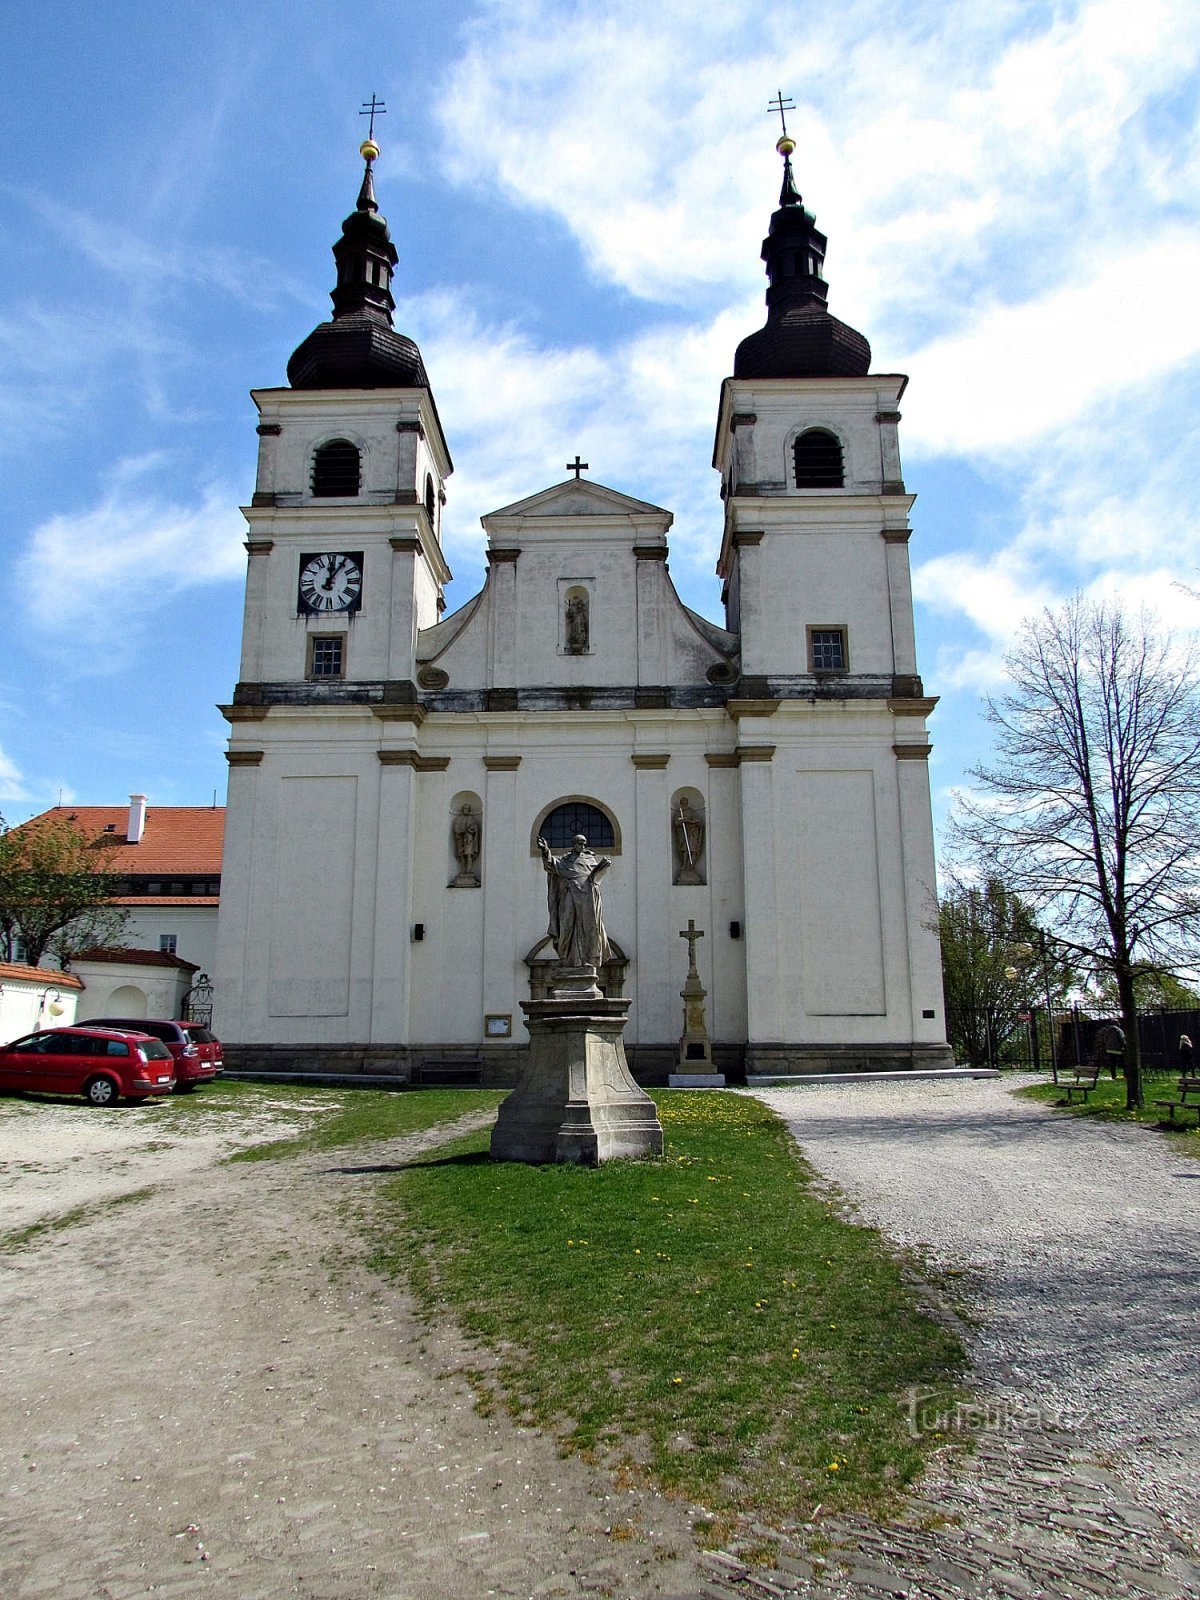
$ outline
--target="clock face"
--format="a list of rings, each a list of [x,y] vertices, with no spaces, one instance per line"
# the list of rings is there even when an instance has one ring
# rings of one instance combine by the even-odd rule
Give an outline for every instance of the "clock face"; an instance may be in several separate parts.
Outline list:
[[[302,556],[299,579],[299,606],[302,611],[317,614],[354,611],[360,608],[362,591],[362,557],[360,553],[333,552]]]

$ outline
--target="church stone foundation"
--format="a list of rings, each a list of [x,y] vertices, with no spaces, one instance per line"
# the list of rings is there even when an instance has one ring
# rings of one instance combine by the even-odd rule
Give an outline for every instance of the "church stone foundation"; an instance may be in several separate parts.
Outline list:
[[[874,1045],[842,1045],[750,1044],[745,1047],[745,1082],[751,1087],[758,1083],[808,1075],[832,1075],[945,1070],[955,1067],[953,1051],[945,1044],[884,1044]]]

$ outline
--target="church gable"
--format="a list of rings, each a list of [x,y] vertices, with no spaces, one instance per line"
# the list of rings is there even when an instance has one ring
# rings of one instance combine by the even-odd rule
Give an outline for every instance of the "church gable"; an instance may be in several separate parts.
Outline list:
[[[693,615],[680,602],[667,573],[667,531],[673,519],[669,512],[589,481],[568,480],[483,518],[489,537],[489,574],[484,590],[459,613],[419,636],[418,681],[423,688],[482,693],[520,686],[531,710],[540,694],[575,696],[586,691],[635,703],[639,691],[702,690],[727,679],[726,664],[736,647],[735,637]]]

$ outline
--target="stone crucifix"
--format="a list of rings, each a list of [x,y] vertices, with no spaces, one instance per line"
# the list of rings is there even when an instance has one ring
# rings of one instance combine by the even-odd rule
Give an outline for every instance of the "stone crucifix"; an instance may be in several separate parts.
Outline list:
[[[703,931],[696,929],[694,919],[689,919],[687,929],[680,931],[679,936],[688,940],[689,950],[689,978],[698,977],[698,970],[696,965],[695,952],[696,941],[705,936]]]
[[[685,1075],[701,1073],[713,1076],[715,1072],[706,1024],[704,1003],[707,993],[700,979],[696,964],[696,941],[704,936],[703,931],[696,928],[694,919],[689,919],[686,930],[680,930],[679,936],[688,940],[689,956],[689,971],[680,995],[683,1002],[683,1031],[679,1040],[678,1072]]]

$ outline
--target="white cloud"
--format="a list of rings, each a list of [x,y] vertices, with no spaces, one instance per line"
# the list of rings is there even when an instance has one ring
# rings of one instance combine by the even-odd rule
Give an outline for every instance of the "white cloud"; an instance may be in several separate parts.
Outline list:
[[[18,566],[17,592],[26,596],[31,617],[42,629],[64,635],[111,635],[114,610],[119,609],[131,630],[148,623],[157,598],[195,585],[232,578],[243,572],[245,524],[236,508],[237,498],[230,485],[211,484],[193,504],[178,504],[157,493],[147,481],[159,464],[157,455],[120,462],[100,503],[83,512],[55,514],[34,530]],[[129,596],[137,602],[130,615]]]
[[[480,561],[483,544],[480,516],[567,477],[566,462],[578,451],[589,464],[588,477],[639,498],[657,501],[678,516],[671,538],[677,562],[703,578],[701,593],[691,601],[710,611],[718,599],[713,570],[722,524],[718,479],[707,467],[722,378],[728,371],[736,341],[757,322],[752,307],[741,307],[703,322],[656,327],[605,347],[577,346],[567,349],[541,345],[519,329],[485,323],[465,300],[445,292],[407,302],[400,310],[401,325],[421,328],[421,345],[458,466],[451,481],[444,538],[452,565]]]
[[[919,375],[905,397],[906,444],[910,452],[998,456],[1074,420],[1114,390],[1135,388],[1195,359],[1200,352],[1200,320],[1195,313],[1196,286],[1200,279],[1200,239],[1174,228],[1145,246],[1128,248],[1107,256],[1093,275],[1020,305],[992,306],[979,313],[968,328],[907,355],[902,364]]]
[[[1070,8],[1024,4],[947,8],[938,0],[915,0],[901,11],[878,0],[856,0],[797,21],[794,7],[782,4],[608,4],[564,13],[555,0],[531,0],[521,6],[489,6],[472,22],[440,102],[446,170],[464,187],[493,184],[518,203],[561,218],[598,276],[639,296],[686,303],[701,285],[749,285],[757,267],[745,244],[762,229],[779,178],[765,109],[778,84],[796,94],[797,178],[831,238],[835,296],[844,313],[881,329],[895,304],[936,325],[971,317],[970,289],[983,261],[1006,276],[1012,294],[1077,271],[1091,250],[1130,240],[1169,190],[1176,202],[1194,161],[1195,129],[1155,136],[1155,99],[1188,88],[1200,53],[1200,13],[1180,0],[1145,0],[1131,26],[1127,0],[1087,0]],[[479,139],[463,139],[463,128],[487,129],[482,160]]]
[[[0,800],[9,805],[29,800],[31,796],[25,779],[15,763],[0,748]]]

